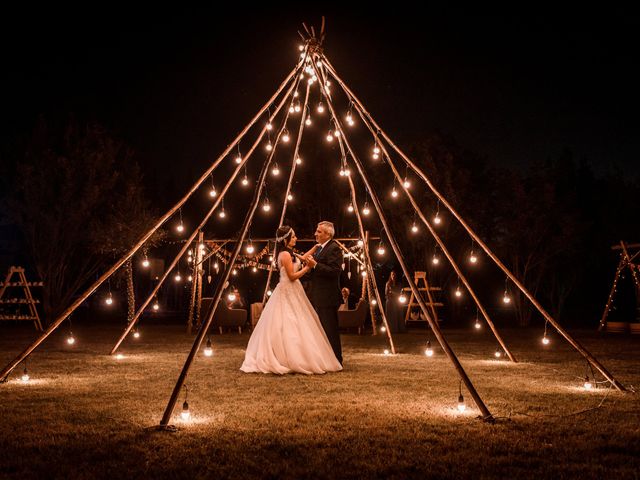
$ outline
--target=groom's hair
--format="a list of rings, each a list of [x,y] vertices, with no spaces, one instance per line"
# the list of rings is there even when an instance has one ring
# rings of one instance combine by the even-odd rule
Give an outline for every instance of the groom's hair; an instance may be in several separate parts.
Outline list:
[[[326,221],[322,221],[318,223],[319,226],[323,226],[328,234],[329,234],[331,238],[333,238],[335,234],[335,230],[334,225],[332,222]]]

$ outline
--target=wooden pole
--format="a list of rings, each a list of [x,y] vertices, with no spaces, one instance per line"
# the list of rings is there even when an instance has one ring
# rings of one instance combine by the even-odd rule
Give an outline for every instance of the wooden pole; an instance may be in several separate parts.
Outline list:
[[[3,368],[0,374],[0,380],[3,380],[25,359],[72,313],[101,285],[130,258],[134,255],[141,246],[183,205],[214,170],[225,157],[269,107],[295,75],[303,64],[301,61],[291,72],[282,83],[276,92],[217,159],[197,181],[178,203],[163,215],[149,231],[141,237],[135,245],[104,273],[81,295],[51,323],[47,329],[30,345],[13,360]]]
[[[617,284],[621,274],[622,269],[626,266],[626,260],[622,254],[621,256],[612,285],[608,299],[606,304],[599,324],[598,331],[602,331],[605,327],[607,318],[615,295]]]
[[[145,309],[147,307],[177,264],[195,238],[199,231],[202,230],[224,198],[227,192],[240,172],[251,157],[262,140],[267,130],[266,124],[261,130],[259,134],[241,163],[237,165],[231,176],[221,191],[218,197],[199,225],[193,230],[189,237],[174,258],[172,262],[147,298],[139,308],[133,320],[125,329],[112,349],[110,355],[114,354],[134,326]],[[277,115],[285,103],[288,97],[295,88],[296,83],[293,82],[286,93],[277,105],[275,110],[270,120]]]
[[[257,184],[253,199],[244,221],[233,251],[223,274],[223,278],[219,281],[215,291],[211,307],[206,320],[201,326],[175,386],[160,423],[160,427],[166,427],[169,423],[179,395],[187,376],[192,363],[211,324],[214,316],[215,311],[219,303],[222,293],[231,271],[239,253],[250,226],[263,190],[266,176],[270,165],[279,144],[280,137],[286,125],[288,117],[288,112],[287,110],[283,124],[276,137],[273,148],[263,166]],[[299,74],[296,78],[295,85],[297,85],[299,78]]]
[[[529,300],[545,319],[589,362],[619,391],[627,391],[625,387],[613,377],[603,365],[559,324],[551,316],[540,304],[528,290],[509,270],[467,224],[464,220],[439,192],[420,168],[406,156],[379,126],[364,107],[360,101],[342,81],[326,58],[322,56],[323,61],[327,66],[332,75],[355,104],[357,104],[378,132],[424,182],[442,203],[460,223],[468,233],[507,276]]]
[[[347,137],[344,134],[344,130],[341,122],[335,112],[332,102],[327,102],[330,112],[347,148],[360,175],[368,190],[381,222],[387,233],[390,244],[402,268],[409,285],[417,299],[423,312],[429,323],[433,332],[441,346],[451,361],[482,414],[483,419],[487,421],[492,420],[492,415],[479,395],[450,346],[442,334],[436,322],[432,319],[424,302],[411,276],[408,268],[391,229],[390,229],[378,198],[370,183],[361,163],[359,159],[351,147]],[[318,78],[322,78],[315,65],[312,63],[314,69]],[[319,82],[323,94],[325,90],[325,82]]]

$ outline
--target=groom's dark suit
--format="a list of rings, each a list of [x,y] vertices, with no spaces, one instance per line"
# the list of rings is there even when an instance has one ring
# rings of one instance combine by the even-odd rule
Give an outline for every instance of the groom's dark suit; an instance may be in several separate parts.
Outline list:
[[[342,365],[342,355],[337,310],[342,301],[339,283],[343,257],[341,249],[335,241],[330,240],[323,249],[313,255],[318,264],[310,272],[309,298],[318,315],[329,341],[338,360]]]

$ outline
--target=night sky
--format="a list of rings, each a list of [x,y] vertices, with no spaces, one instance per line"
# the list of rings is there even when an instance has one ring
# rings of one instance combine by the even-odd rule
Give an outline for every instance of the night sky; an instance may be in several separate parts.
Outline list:
[[[3,71],[2,138],[4,146],[29,132],[40,112],[52,118],[71,112],[81,119],[98,121],[134,148],[154,199],[173,203],[248,121],[295,64],[301,22],[318,25],[321,13],[327,16],[325,52],[338,71],[390,135],[405,147],[435,130],[452,136],[458,143],[487,157],[491,163],[521,167],[560,153],[567,146],[578,159],[587,158],[599,174],[616,167],[638,174],[640,167],[636,159],[640,145],[638,47],[639,20],[622,11],[581,15],[562,13],[512,16],[478,15],[460,11],[422,15],[402,8],[395,11],[339,12],[332,8],[311,12],[290,7],[280,11],[275,6],[267,12],[221,14],[213,9],[185,11],[83,11],[15,12],[1,34]]]

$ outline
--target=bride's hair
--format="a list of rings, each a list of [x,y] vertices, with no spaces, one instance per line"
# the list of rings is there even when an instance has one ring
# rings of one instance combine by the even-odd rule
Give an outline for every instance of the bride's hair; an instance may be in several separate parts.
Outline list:
[[[282,225],[276,232],[276,242],[274,256],[274,261],[277,261],[278,256],[280,252],[285,251],[289,252],[293,261],[295,261],[295,257],[291,248],[288,247],[289,240],[290,240],[293,233],[293,229],[287,225]]]

